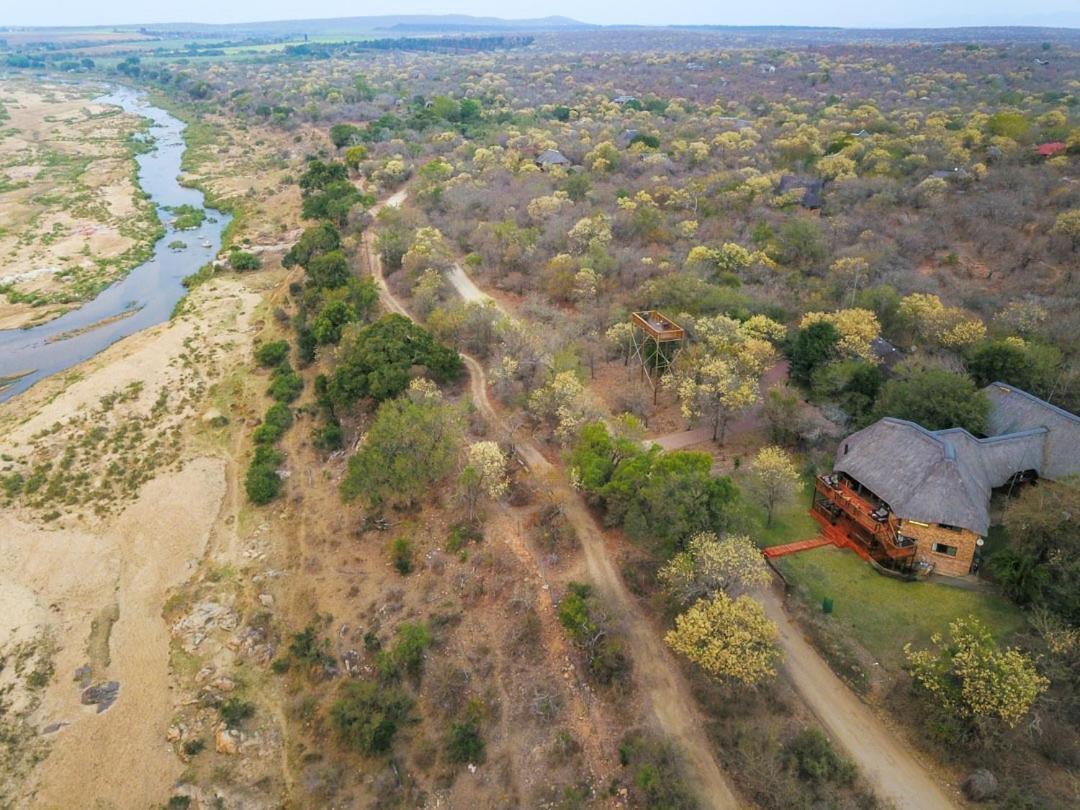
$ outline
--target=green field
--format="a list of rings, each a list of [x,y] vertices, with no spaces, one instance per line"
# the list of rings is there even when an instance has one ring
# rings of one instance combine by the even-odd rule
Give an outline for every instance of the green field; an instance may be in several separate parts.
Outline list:
[[[998,595],[934,582],[905,582],[879,574],[853,552],[827,546],[784,557],[775,562],[795,588],[797,595],[819,612],[823,597],[833,598],[833,613],[827,618],[843,635],[847,635],[866,649],[886,668],[898,668],[903,662],[902,648],[907,641],[917,645],[927,644],[932,633],[946,631],[949,621],[972,614],[980,618],[1003,642],[1023,627],[1024,619],[1016,607]]]
[[[812,538],[819,534],[819,526],[809,514],[811,498],[810,494],[812,482],[804,482],[801,489],[791,503],[775,511],[771,526],[766,528],[765,510],[755,504],[748,504],[748,514],[750,522],[749,534],[760,547],[775,546]]]

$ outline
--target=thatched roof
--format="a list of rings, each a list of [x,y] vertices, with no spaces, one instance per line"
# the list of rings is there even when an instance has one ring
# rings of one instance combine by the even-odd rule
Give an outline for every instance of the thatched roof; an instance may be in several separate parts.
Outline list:
[[[1080,472],[1080,417],[1042,400],[1024,391],[1001,382],[994,382],[982,391],[990,399],[992,406],[989,426],[991,435],[1003,435],[1027,430],[1037,427],[1047,427],[1049,433],[1041,466],[1037,468],[1041,477],[1055,479]]]
[[[545,166],[550,165],[568,165],[572,162],[559,151],[551,148],[540,153],[537,157],[535,161],[537,165]]]
[[[960,428],[932,432],[910,421],[886,418],[844,439],[837,452],[835,469],[855,479],[887,503],[898,517],[923,522],[958,526],[985,536],[989,527],[989,502],[992,489],[1006,484],[1014,474],[1034,470],[1040,477],[1052,479],[1080,471],[1080,419],[1027,393],[996,382],[984,391],[993,403],[990,421],[992,436],[980,439]]]

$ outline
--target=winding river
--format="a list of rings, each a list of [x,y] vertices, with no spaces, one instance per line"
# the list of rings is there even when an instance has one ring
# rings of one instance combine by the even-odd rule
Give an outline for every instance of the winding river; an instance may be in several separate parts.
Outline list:
[[[178,231],[167,225],[174,216],[166,209],[185,204],[205,209],[204,195],[200,191],[179,185],[181,159],[185,146],[182,136],[185,124],[167,112],[148,103],[144,97],[129,87],[111,86],[108,93],[95,101],[121,107],[126,111],[150,119],[155,148],[137,157],[139,185],[155,204],[160,220],[166,224],[165,235],[155,243],[153,256],[84,305],[46,323],[27,329],[0,330],[0,380],[23,374],[0,390],[0,402],[30,387],[34,382],[83,362],[122,338],[168,319],[177,301],[186,293],[181,280],[214,258],[220,249],[223,231],[232,217],[207,207],[207,218],[197,229]],[[176,251],[167,246],[176,239],[185,243],[187,249]]]

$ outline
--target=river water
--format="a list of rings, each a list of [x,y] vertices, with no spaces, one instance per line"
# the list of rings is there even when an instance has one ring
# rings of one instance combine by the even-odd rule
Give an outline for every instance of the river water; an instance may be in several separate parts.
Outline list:
[[[96,101],[121,107],[126,111],[150,119],[155,149],[137,156],[139,185],[155,204],[166,233],[155,245],[153,256],[84,305],[42,325],[27,329],[0,330],[0,378],[31,371],[0,391],[0,402],[26,389],[36,381],[76,365],[102,351],[117,340],[168,319],[177,301],[185,294],[182,279],[213,259],[220,249],[223,231],[232,217],[206,207],[207,218],[199,228],[180,232],[167,225],[174,217],[166,208],[186,204],[205,209],[204,195],[199,190],[182,187],[178,182],[181,158],[185,147],[182,137],[185,124],[167,112],[148,103],[145,98],[129,87],[114,86]],[[178,239],[188,246],[176,252],[167,245]],[[117,317],[134,310],[128,317]]]

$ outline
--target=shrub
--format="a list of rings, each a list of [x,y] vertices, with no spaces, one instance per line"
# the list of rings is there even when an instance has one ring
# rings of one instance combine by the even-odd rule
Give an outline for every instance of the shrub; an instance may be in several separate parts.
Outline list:
[[[391,649],[380,652],[376,660],[376,665],[383,678],[393,678],[403,672],[417,679],[422,670],[425,651],[431,642],[431,634],[425,625],[407,622],[399,625],[395,633],[394,643]]]
[[[392,561],[395,568],[402,576],[408,575],[412,570],[412,549],[410,541],[406,538],[400,537],[394,540],[391,544],[390,552]]]
[[[281,403],[293,402],[300,394],[303,388],[303,377],[286,367],[280,367],[275,373],[267,392],[272,398]]]
[[[285,403],[278,402],[270,406],[266,413],[263,422],[254,432],[254,442],[261,444],[274,444],[292,424],[293,418],[291,411]]]
[[[275,469],[262,465],[251,465],[245,478],[245,489],[248,499],[254,504],[263,505],[271,501],[281,492],[282,482]]]
[[[481,735],[478,723],[471,718],[464,722],[452,724],[446,743],[447,758],[452,762],[461,764],[482,762],[484,757],[485,743]]]
[[[247,251],[235,250],[230,254],[229,261],[232,268],[237,271],[252,271],[260,269],[262,265],[261,259],[256,255]]]
[[[785,760],[789,767],[793,768],[801,779],[817,784],[827,782],[833,782],[843,785],[850,785],[854,780],[857,773],[854,765],[836,753],[832,745],[823,732],[815,728],[806,728],[799,732],[785,747]]]
[[[349,748],[367,756],[383,753],[389,750],[399,725],[407,720],[412,707],[412,701],[397,688],[366,681],[348,681],[341,686],[339,699],[331,706],[330,717],[339,738]]]
[[[341,448],[343,444],[343,431],[339,423],[335,421],[328,424],[314,428],[312,434],[312,441],[314,446],[318,449],[330,451]]]
[[[255,709],[254,704],[236,697],[229,697],[219,705],[218,709],[219,715],[226,725],[230,728],[237,728],[245,720],[253,716]]]
[[[255,359],[261,366],[270,368],[279,366],[288,356],[290,347],[288,342],[284,340],[279,340],[262,344],[255,352]]]
[[[328,640],[319,637],[317,629],[312,625],[308,625],[304,630],[293,635],[288,650],[289,656],[293,659],[307,667],[309,671],[324,668],[328,665],[333,663],[333,658],[328,651],[330,645]]]

